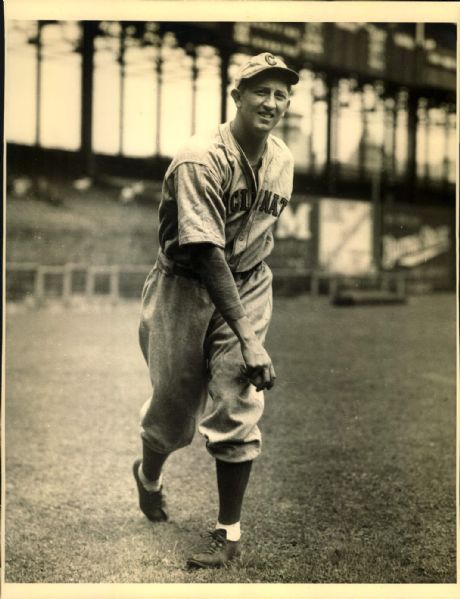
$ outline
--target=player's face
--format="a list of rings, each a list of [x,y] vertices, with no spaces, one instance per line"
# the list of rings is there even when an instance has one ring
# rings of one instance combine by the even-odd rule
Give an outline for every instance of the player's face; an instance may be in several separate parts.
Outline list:
[[[272,74],[263,75],[249,80],[243,90],[239,92],[237,103],[239,117],[246,128],[253,131],[254,133],[265,134],[271,131],[277,124],[288,108],[290,103],[290,93],[288,85],[281,79]]]

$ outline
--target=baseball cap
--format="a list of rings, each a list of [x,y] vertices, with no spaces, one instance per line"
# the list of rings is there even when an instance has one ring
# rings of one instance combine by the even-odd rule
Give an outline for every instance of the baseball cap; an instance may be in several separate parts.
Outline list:
[[[245,63],[241,67],[235,79],[234,83],[235,87],[238,87],[243,79],[249,79],[261,73],[269,70],[278,73],[283,76],[286,82],[290,85],[298,84],[299,78],[297,73],[288,67],[282,59],[268,52],[265,52],[252,57]]]

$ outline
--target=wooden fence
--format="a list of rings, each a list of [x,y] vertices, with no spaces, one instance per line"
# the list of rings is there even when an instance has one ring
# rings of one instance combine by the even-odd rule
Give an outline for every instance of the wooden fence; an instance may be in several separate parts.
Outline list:
[[[115,303],[123,298],[131,298],[140,297],[143,283],[152,265],[124,265],[92,266],[71,263],[59,266],[45,266],[32,263],[7,263],[6,268],[6,299],[12,301],[30,298],[37,304],[42,304],[49,299],[59,299],[66,303],[70,303],[77,298],[84,298],[88,300],[105,299]]]
[[[33,263],[6,263],[6,301],[27,300],[38,306],[50,300],[57,299],[68,305],[78,299],[84,299],[88,301],[103,300],[115,303],[123,299],[139,299],[144,281],[152,265],[116,265],[96,266],[74,263],[57,266],[46,266]],[[406,293],[405,277],[400,273],[379,273],[374,275],[347,277],[321,271],[296,270],[275,268],[274,273],[274,291],[280,295],[293,295],[301,293],[309,293],[315,296],[327,294],[333,298],[342,287],[365,289],[379,289],[402,296]]]

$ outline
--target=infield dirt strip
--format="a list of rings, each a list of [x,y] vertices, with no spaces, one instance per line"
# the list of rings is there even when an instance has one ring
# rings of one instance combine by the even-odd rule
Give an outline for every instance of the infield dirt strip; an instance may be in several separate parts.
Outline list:
[[[243,515],[244,554],[240,563],[222,571],[186,572],[183,566],[188,550],[202,531],[214,524],[216,497],[213,462],[198,433],[191,447],[175,453],[166,464],[165,483],[172,522],[153,525],[140,514],[130,464],[139,453],[138,412],[149,393],[148,372],[137,346],[138,302],[77,310],[8,308],[6,338],[6,582],[273,582],[446,583],[455,581],[455,295],[411,297],[405,306],[333,308],[324,297],[274,298],[274,317],[267,344],[279,376],[275,388],[266,395],[266,409],[261,425],[265,441],[262,455],[255,464]]]

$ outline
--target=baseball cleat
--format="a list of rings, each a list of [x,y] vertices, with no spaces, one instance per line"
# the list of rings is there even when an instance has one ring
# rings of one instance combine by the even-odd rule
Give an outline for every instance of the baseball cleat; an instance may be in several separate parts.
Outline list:
[[[154,522],[166,521],[168,516],[165,499],[161,487],[159,491],[149,491],[145,489],[139,477],[138,471],[142,460],[138,459],[133,463],[133,473],[137,486],[139,498],[139,506],[141,510],[148,519]]]
[[[229,541],[226,537],[226,531],[222,529],[207,532],[207,545],[200,551],[191,556],[187,561],[187,567],[191,569],[194,568],[218,568],[226,565],[232,560],[240,556],[241,552],[240,541]]]

